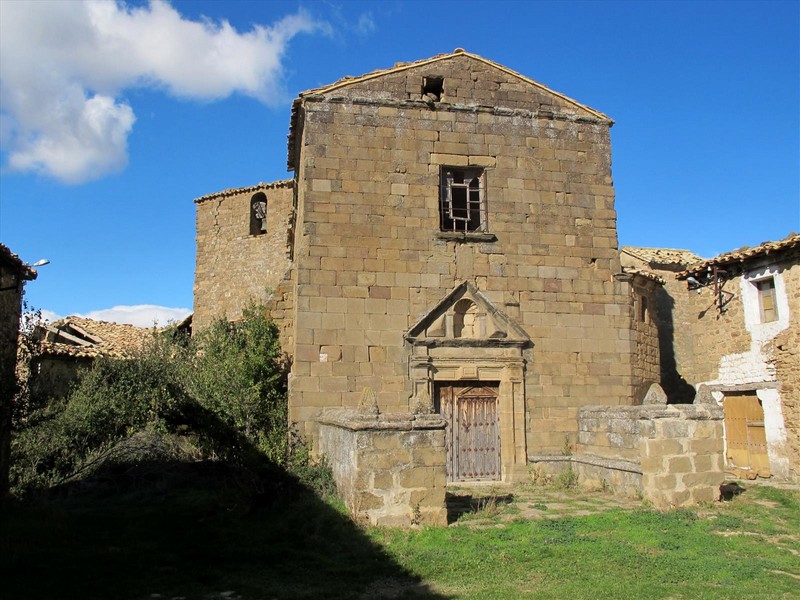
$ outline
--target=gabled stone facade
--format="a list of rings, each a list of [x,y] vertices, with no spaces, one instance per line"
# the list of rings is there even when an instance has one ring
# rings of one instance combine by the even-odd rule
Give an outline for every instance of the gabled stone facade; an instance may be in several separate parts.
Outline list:
[[[459,51],[353,78],[301,94],[292,106],[288,163],[294,180],[223,192],[197,200],[198,247],[194,326],[201,328],[214,316],[237,318],[249,298],[266,302],[281,326],[283,346],[291,357],[290,414],[316,446],[320,414],[328,408],[355,408],[366,391],[374,395],[380,413],[409,413],[449,403],[452,419],[460,406],[477,420],[477,405],[499,426],[491,450],[500,458],[496,473],[487,478],[511,480],[524,474],[529,456],[556,455],[576,440],[578,410],[585,405],[629,405],[653,377],[653,366],[636,366],[635,350],[643,337],[631,326],[636,298],[631,277],[620,277],[609,131],[613,123],[607,116],[480,56]],[[266,230],[253,230],[253,203],[266,200]],[[449,452],[458,452],[461,439],[452,421]],[[455,478],[482,478],[471,466]]]

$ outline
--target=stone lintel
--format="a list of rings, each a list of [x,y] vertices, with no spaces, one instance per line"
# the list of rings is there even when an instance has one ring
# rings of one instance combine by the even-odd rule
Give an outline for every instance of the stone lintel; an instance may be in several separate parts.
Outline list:
[[[460,347],[481,348],[495,348],[510,347],[525,348],[531,345],[530,340],[488,339],[469,339],[465,338],[445,339],[437,339],[429,338],[425,339],[413,340],[405,338],[417,345],[434,348],[437,347],[452,347],[456,348]]]
[[[353,431],[364,431],[368,430],[375,431],[403,431],[445,429],[446,421],[437,415],[428,415],[405,413],[383,413],[376,416],[362,413],[353,409],[341,408],[330,408],[321,412],[317,420],[321,424],[334,426]]]
[[[448,241],[465,243],[484,242],[493,242],[497,241],[497,237],[494,233],[488,232],[479,232],[475,231],[471,232],[460,232],[439,231],[434,235],[438,239]]]
[[[731,392],[750,391],[762,389],[780,389],[780,382],[773,380],[770,381],[761,381],[749,383],[728,385],[724,384],[705,384],[709,391],[720,392]]]
[[[722,409],[716,406],[687,404],[674,404],[672,405],[608,406],[597,405],[589,406],[584,406],[579,409],[579,418],[604,415],[609,415],[617,418],[640,419],[662,419],[667,418],[689,420],[721,420],[723,416]]]

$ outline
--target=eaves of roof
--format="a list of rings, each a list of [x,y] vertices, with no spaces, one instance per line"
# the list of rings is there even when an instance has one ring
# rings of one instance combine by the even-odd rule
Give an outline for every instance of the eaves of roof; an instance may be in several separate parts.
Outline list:
[[[690,265],[703,260],[702,258],[689,250],[682,249],[622,246],[620,250],[642,261],[653,264],[677,264]]]
[[[195,199],[194,203],[198,204],[208,200],[227,197],[235,195],[253,193],[263,190],[283,188],[289,188],[293,186],[292,178],[269,183],[261,183],[251,186],[227,189],[217,192],[205,195]]]
[[[653,272],[648,270],[631,267],[627,267],[623,269],[623,273],[632,275],[636,278],[640,278],[655,282],[661,285],[665,285],[666,280],[659,275]]]
[[[24,262],[5,245],[0,242],[0,262],[16,273],[19,278],[23,280],[34,280],[37,276],[37,271]]]
[[[722,254],[714,258],[691,265],[688,269],[676,274],[676,278],[683,279],[703,272],[714,266],[726,266],[734,264],[744,264],[762,259],[769,255],[775,256],[776,260],[783,257],[790,251],[800,249],[800,234],[792,233],[782,240],[765,242],[753,248],[743,248]]]

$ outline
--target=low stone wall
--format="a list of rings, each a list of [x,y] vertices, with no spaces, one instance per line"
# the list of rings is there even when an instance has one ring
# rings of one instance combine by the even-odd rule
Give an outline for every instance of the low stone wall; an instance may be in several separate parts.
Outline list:
[[[328,461],[341,496],[352,513],[359,518],[366,518],[371,524],[385,526],[447,525],[447,514],[445,501],[446,483],[445,421],[437,415],[392,414],[372,415],[349,409],[327,409],[319,418],[319,449]]]
[[[640,444],[644,497],[656,508],[665,508],[719,500],[721,486],[724,480],[723,413],[721,407],[708,405],[674,405],[666,407],[652,407],[640,421],[641,440]]]
[[[572,468],[583,486],[596,488],[609,487],[622,494],[640,496],[657,508],[679,507],[719,499],[720,487],[724,480],[723,439],[723,412],[718,406],[703,405],[590,406],[581,408],[578,418],[578,441],[574,455],[555,457],[540,456],[528,457],[532,463],[545,465],[555,471]]]

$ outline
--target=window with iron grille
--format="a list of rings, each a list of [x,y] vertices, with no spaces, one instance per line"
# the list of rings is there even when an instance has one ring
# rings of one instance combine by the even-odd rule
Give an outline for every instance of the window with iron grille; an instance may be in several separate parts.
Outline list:
[[[485,192],[485,177],[483,169],[477,168],[464,168],[442,167],[441,174],[440,205],[440,229],[444,232],[482,232],[487,231],[487,214]]]

